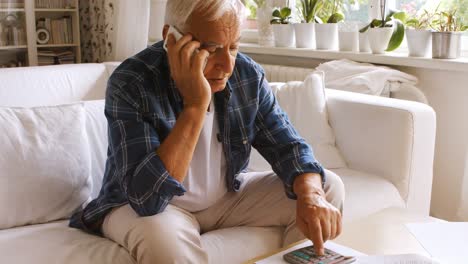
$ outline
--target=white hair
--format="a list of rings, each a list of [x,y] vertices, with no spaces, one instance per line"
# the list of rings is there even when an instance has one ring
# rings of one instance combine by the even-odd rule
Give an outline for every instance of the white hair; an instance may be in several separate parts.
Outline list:
[[[214,21],[220,18],[226,13],[231,12],[233,13],[241,25],[245,17],[246,13],[245,7],[240,0],[168,0],[166,5],[165,20],[165,25],[171,25],[182,31],[186,31],[189,21],[189,19],[195,10],[203,12],[205,18],[209,21]]]

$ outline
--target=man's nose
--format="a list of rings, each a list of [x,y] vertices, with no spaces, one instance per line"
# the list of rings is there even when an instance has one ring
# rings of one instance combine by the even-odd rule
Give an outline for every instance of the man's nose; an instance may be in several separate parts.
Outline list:
[[[236,59],[230,54],[229,50],[227,50],[223,49],[221,52],[217,52],[215,55],[215,63],[216,67],[217,67],[224,72],[229,74],[232,72],[234,64],[232,61]]]

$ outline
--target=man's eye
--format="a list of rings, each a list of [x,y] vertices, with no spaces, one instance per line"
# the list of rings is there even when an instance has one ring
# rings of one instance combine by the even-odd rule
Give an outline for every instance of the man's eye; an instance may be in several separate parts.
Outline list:
[[[208,46],[203,48],[205,49],[211,54],[216,52],[217,51],[217,47],[215,46]]]

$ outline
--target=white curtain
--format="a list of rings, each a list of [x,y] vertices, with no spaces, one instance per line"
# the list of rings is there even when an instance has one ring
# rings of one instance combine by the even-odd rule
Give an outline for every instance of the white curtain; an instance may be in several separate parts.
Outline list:
[[[165,11],[167,0],[151,0],[150,26],[149,29],[149,38],[150,42],[157,42],[161,40],[162,40],[162,30],[164,25],[164,21]]]
[[[110,60],[121,61],[133,55],[146,48],[148,43],[149,22],[150,6],[150,0],[116,0],[116,14],[114,22],[115,29],[114,30],[114,40],[115,52]]]
[[[137,53],[145,48],[148,42],[149,17],[150,7],[150,0],[80,0],[80,7],[81,35],[82,59],[83,62],[94,62],[98,63],[106,61],[121,61]]]

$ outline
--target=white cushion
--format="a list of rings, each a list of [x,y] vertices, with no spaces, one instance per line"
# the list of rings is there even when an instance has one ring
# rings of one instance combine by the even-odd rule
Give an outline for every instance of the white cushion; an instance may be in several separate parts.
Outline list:
[[[270,85],[281,107],[287,114],[290,120],[301,136],[312,146],[316,159],[325,167],[329,169],[342,168],[347,166],[335,145],[335,139],[333,131],[328,122],[328,117],[324,87],[323,73],[319,71],[314,71],[308,75],[303,82],[297,81],[291,82],[281,85],[277,82]],[[251,158],[248,169],[251,171],[259,171],[270,170],[271,166],[264,160],[256,150],[252,150]]]
[[[136,263],[134,259],[130,256],[127,250],[117,244],[106,238],[88,234],[78,229],[68,227],[68,221],[61,221],[52,223],[13,228],[0,231],[0,263],[31,264],[49,264],[53,263],[82,264],[91,263],[114,264],[129,264]]]
[[[0,263],[31,264],[29,263],[39,264],[62,263],[75,264],[88,263],[117,264],[129,264],[136,263],[127,250],[108,239],[88,234],[77,229],[67,227],[68,221],[61,221],[52,223],[14,228],[0,231]],[[201,240],[202,246],[208,253],[210,263],[236,264],[241,263],[258,256],[278,249],[281,245],[284,229],[279,227],[235,227],[211,231],[202,235]]]
[[[339,175],[345,185],[345,194],[346,192],[343,216],[343,220],[346,222],[369,215],[389,207],[397,207],[404,208],[405,204],[396,187],[387,179],[372,174],[345,168],[340,169],[333,169],[332,171]]]
[[[108,124],[104,112],[105,100],[97,100],[95,101],[85,101],[84,104],[86,120],[86,129],[90,148],[91,162],[91,170],[92,182],[93,184],[91,197],[93,198],[97,197],[101,187],[104,174],[107,157],[108,139]]]
[[[0,142],[2,142],[2,155],[0,155],[0,229],[29,224],[43,223],[59,219],[67,218],[89,198],[91,190],[89,146],[85,129],[85,118],[83,104],[77,104],[45,107],[27,108],[0,108],[0,123],[2,127],[2,133],[0,133]]]

